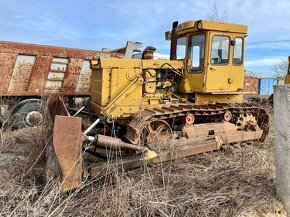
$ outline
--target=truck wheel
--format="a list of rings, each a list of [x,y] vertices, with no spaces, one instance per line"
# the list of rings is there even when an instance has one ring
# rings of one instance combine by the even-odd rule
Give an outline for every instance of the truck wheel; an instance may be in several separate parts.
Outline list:
[[[44,120],[44,116],[42,111],[41,110],[41,100],[37,99],[33,100],[29,100],[20,102],[15,108],[12,113],[14,122],[14,125],[19,129],[29,127],[36,127],[40,126],[43,122]]]

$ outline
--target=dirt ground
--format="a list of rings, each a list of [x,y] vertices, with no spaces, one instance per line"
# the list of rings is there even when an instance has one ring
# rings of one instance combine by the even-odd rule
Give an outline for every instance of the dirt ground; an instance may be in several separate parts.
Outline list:
[[[143,168],[122,173],[117,173],[94,180],[87,180],[80,189],[70,193],[61,193],[55,180],[45,184],[44,160],[38,154],[47,143],[48,138],[44,138],[41,130],[32,129],[9,132],[0,131],[0,216],[185,216],[286,216],[281,204],[277,198],[275,190],[274,151],[274,138],[272,124],[269,136],[263,144],[240,146],[226,146],[223,151],[202,154],[168,163],[161,164],[148,168]],[[274,114],[270,111],[271,119]]]

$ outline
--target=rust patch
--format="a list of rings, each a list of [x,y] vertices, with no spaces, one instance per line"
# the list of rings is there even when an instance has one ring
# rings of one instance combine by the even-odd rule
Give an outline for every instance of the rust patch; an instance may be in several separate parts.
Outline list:
[[[90,95],[89,91],[90,89],[90,73],[85,73],[81,75],[82,62],[100,58],[123,58],[124,54],[88,50],[50,46],[38,45],[22,43],[0,41],[0,81],[1,79],[0,92],[2,96],[40,96],[44,94],[56,93],[60,93],[64,95]],[[59,58],[65,58],[69,59],[68,67],[66,71],[64,79],[60,81],[55,81],[60,83],[63,88],[55,88],[52,90],[45,91],[45,87],[48,80],[48,76],[51,66],[54,57]],[[34,66],[33,64],[24,63],[18,66],[16,61],[20,54],[24,57],[35,56]],[[15,76],[13,73],[14,70]]]
[[[258,94],[259,88],[259,80],[258,78],[250,77],[245,77],[244,82],[244,87],[243,91],[248,92],[256,92],[254,93]]]
[[[37,57],[36,62],[33,68],[31,75],[29,87],[27,92],[32,95],[34,94],[39,95],[37,94],[43,95],[44,93],[45,86],[48,75],[50,68],[51,63],[53,58],[52,57],[44,56],[39,56],[41,57]]]
[[[84,60],[80,59],[71,58],[69,63],[68,66],[67,72],[65,74],[62,91],[65,94],[74,93],[76,92],[76,88],[80,74],[83,61]]]
[[[77,117],[57,116],[59,115],[55,116],[55,121],[53,135],[53,144],[56,155],[62,172],[62,181],[63,179],[62,188],[63,191],[68,191],[79,187],[81,183],[82,179],[82,163],[81,150],[82,146],[81,123],[81,118]]]
[[[76,91],[79,92],[89,92],[90,90],[90,86],[92,73],[92,69],[90,67],[90,62],[88,60],[84,60],[83,63],[79,78]]]
[[[0,92],[2,95],[6,95],[8,92],[8,87],[9,87],[12,76],[13,71],[17,56],[17,54],[9,53],[0,53],[0,73],[1,79]]]
[[[49,98],[48,102],[48,106],[52,120],[54,120],[54,118],[56,115],[69,116],[70,116],[68,111],[63,101],[59,95],[53,95]]]
[[[0,53],[6,53],[23,54],[41,56],[50,56],[57,57],[72,58],[87,59],[91,60],[93,59],[97,59],[100,57],[107,58],[112,57],[119,58],[123,58],[125,54],[96,51],[83,49],[69,48],[52,46],[23,43],[13,42],[0,41]]]
[[[8,90],[9,93],[14,92],[25,92],[27,91],[30,79],[30,77],[34,63],[35,59],[33,62],[18,61],[18,57],[17,59],[12,76]]]

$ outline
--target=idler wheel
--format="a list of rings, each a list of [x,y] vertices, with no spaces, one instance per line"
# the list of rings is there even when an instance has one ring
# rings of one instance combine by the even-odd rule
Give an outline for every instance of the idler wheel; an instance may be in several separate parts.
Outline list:
[[[190,113],[190,114],[187,115],[185,119],[186,125],[192,125],[194,123],[195,119],[194,115]]]
[[[228,111],[227,112],[226,111],[224,115],[224,119],[227,123],[228,122],[232,119],[232,113]]]

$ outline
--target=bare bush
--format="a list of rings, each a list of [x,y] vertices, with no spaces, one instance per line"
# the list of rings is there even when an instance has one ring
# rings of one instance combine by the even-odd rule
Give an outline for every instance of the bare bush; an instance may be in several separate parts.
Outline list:
[[[215,3],[210,10],[211,11],[207,14],[206,18],[209,20],[220,22],[225,22],[227,20],[226,13],[227,13],[226,10],[221,11],[221,10]]]
[[[288,59],[286,58],[281,58],[281,59],[280,63],[275,64],[272,66],[273,72],[273,76],[276,77],[284,77],[286,74],[288,70]]]

